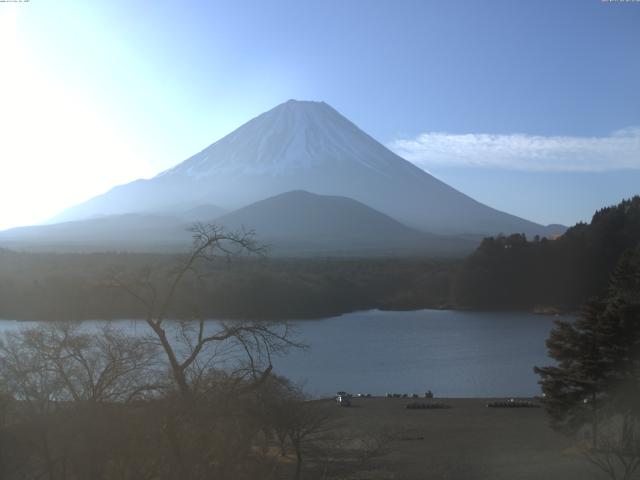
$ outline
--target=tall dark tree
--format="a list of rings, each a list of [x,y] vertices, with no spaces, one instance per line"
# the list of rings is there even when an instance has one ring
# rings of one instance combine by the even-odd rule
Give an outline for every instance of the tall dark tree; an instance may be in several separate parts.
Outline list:
[[[547,341],[549,356],[557,361],[557,365],[548,367],[534,367],[535,372],[542,377],[540,382],[545,398],[546,409],[551,418],[553,427],[567,434],[575,434],[586,424],[590,425],[593,433],[592,437],[595,446],[597,436],[598,412],[607,390],[607,365],[601,355],[600,349],[603,345],[598,329],[604,309],[603,303],[599,301],[592,301],[584,309],[582,316],[574,323],[563,321],[557,322]]]
[[[561,321],[557,323],[547,342],[550,356],[558,362],[555,366],[535,368],[535,372],[542,377],[540,383],[545,396],[545,405],[555,428],[572,435],[589,432],[591,437],[590,458],[598,460],[597,454],[615,455],[623,466],[623,479],[640,466],[640,341],[640,245],[624,254],[616,267],[606,294],[602,300],[595,300],[588,303],[580,317],[574,322]],[[613,478],[618,478],[609,460],[601,463]]]
[[[619,411],[627,412],[640,419],[640,244],[635,250],[629,251],[623,256],[616,269],[609,289],[602,322],[600,328],[603,344],[601,349],[609,371],[611,391],[615,393],[615,408]]]

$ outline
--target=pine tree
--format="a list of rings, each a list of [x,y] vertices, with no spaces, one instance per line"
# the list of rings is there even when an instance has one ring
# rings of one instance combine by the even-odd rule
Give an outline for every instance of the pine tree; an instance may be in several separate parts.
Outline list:
[[[606,393],[606,367],[599,354],[600,340],[596,327],[600,322],[605,307],[601,302],[592,301],[585,307],[582,316],[574,323],[559,320],[547,341],[549,356],[556,360],[557,366],[534,368],[535,372],[542,377],[541,384],[545,399],[545,406],[551,418],[553,427],[569,435],[574,435],[585,425],[590,425],[594,444],[597,438],[598,412]]]
[[[574,435],[586,426],[591,428],[593,448],[598,446],[598,425],[615,415],[626,414],[640,419],[640,246],[623,254],[612,276],[609,288],[604,299],[589,302],[576,322],[559,321],[547,341],[550,356],[558,363],[554,366],[533,369],[541,378],[540,383],[545,396],[545,404],[555,429]]]
[[[606,306],[600,326],[601,336],[603,340],[602,353],[603,361],[607,362],[607,369],[609,373],[609,389],[612,393],[613,407],[615,411],[624,412],[640,420],[640,245],[635,250],[626,252],[616,267],[607,296]]]

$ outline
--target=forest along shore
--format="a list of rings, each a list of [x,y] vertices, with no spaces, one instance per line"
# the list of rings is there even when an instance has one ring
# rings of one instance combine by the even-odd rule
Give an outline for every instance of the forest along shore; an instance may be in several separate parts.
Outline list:
[[[436,260],[425,258],[366,258],[356,259],[324,258],[266,259],[241,257],[229,259],[222,257],[207,263],[203,285],[196,286],[191,282],[181,283],[169,316],[175,318],[190,316],[195,309],[206,318],[267,319],[308,319],[328,317],[355,311],[372,309],[405,310],[451,306],[450,288],[459,260]],[[175,266],[178,255],[129,253],[113,253],[71,254],[20,252],[0,249],[0,318],[19,320],[38,320],[143,319],[147,315],[139,303],[121,291],[110,287],[110,276],[117,275],[133,277],[141,271],[148,270],[158,285],[166,280],[166,273]]]

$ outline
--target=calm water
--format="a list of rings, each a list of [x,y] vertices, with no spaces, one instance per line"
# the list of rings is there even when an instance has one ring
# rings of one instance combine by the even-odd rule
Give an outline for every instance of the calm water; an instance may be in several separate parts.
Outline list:
[[[307,392],[315,396],[332,394],[340,390],[356,393],[384,394],[388,392],[407,393],[423,393],[429,388],[438,396],[484,396],[491,397],[539,395],[537,379],[532,370],[534,365],[548,365],[550,361],[546,354],[545,340],[556,318],[522,313],[421,310],[408,312],[391,312],[373,311],[359,312],[326,319],[294,322],[298,340],[310,346],[307,351],[297,351],[273,361],[276,372],[303,383]],[[138,333],[146,331],[142,322],[121,321],[120,326]],[[0,320],[0,331],[36,323]]]

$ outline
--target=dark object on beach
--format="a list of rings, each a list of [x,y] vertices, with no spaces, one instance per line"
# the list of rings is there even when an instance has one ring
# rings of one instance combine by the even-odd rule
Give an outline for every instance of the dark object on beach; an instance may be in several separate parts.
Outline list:
[[[450,406],[441,402],[412,402],[404,406],[407,409],[444,409],[451,408]]]
[[[539,408],[540,406],[539,404],[534,402],[521,400],[509,399],[510,400],[495,401],[487,403],[486,407],[493,408]]]
[[[433,399],[434,397],[434,395],[432,391],[431,390],[427,390],[429,391],[425,392],[425,398],[429,399]]]

